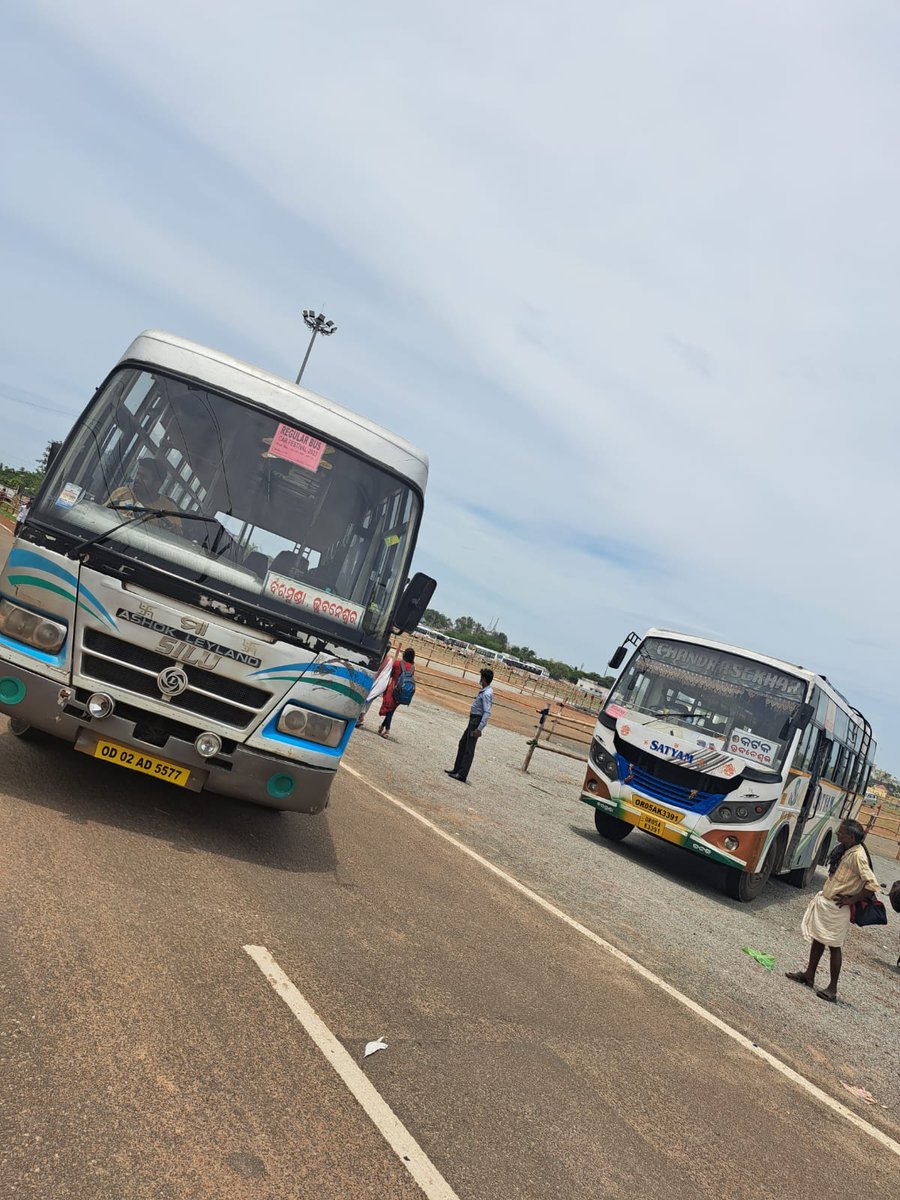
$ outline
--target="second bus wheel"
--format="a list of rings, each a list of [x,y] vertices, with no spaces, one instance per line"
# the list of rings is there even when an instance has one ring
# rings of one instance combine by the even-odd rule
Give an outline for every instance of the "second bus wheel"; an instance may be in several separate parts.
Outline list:
[[[726,868],[725,890],[730,897],[742,902],[748,902],[757,898],[764,889],[770,878],[780,846],[780,842],[770,846],[766,853],[764,861],[759,871],[752,873],[743,871],[733,868]]]
[[[785,877],[790,884],[801,889],[806,888],[812,881],[816,874],[817,867],[826,864],[830,847],[830,835],[826,835],[811,862],[806,868],[795,868],[789,871]]]
[[[631,824],[609,815],[599,809],[595,809],[594,816],[596,829],[599,835],[607,840],[622,841],[634,828]]]

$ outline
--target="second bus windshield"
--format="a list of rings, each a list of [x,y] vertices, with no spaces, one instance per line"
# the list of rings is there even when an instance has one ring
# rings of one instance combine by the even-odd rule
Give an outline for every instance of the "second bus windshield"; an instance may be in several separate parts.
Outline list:
[[[643,642],[609,696],[609,703],[700,732],[718,749],[772,769],[779,769],[806,691],[806,681],[753,660],[705,646],[659,638],[648,638]]]

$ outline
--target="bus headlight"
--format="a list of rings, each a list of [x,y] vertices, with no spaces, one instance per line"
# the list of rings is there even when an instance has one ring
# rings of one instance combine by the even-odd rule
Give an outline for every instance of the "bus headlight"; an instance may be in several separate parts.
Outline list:
[[[775,803],[774,799],[767,802],[744,802],[738,799],[719,805],[709,813],[708,819],[713,824],[733,824],[750,823],[761,819],[766,816]]]
[[[616,780],[618,776],[618,767],[615,759],[597,738],[593,738],[591,743],[590,752],[590,760],[599,772],[611,780]]]
[[[346,729],[347,722],[291,704],[282,710],[276,725],[277,730],[282,733],[330,747],[336,747],[340,742]]]
[[[27,644],[47,653],[57,653],[65,642],[67,632],[67,625],[56,622],[4,599],[0,601],[0,632],[13,639]]]

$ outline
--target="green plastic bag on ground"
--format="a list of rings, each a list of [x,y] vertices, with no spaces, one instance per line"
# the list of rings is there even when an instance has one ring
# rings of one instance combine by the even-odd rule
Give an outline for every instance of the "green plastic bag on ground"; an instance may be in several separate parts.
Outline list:
[[[775,963],[775,956],[758,951],[749,947],[743,947],[743,952],[753,958],[768,970],[773,970]]]

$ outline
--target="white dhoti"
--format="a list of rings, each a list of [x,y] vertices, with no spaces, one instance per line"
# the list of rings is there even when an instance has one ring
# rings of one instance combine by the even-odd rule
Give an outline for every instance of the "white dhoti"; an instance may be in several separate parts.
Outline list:
[[[851,926],[851,906],[838,906],[833,899],[827,899],[821,891],[809,903],[801,922],[801,932],[807,941],[816,941],[828,947],[842,947]]]

